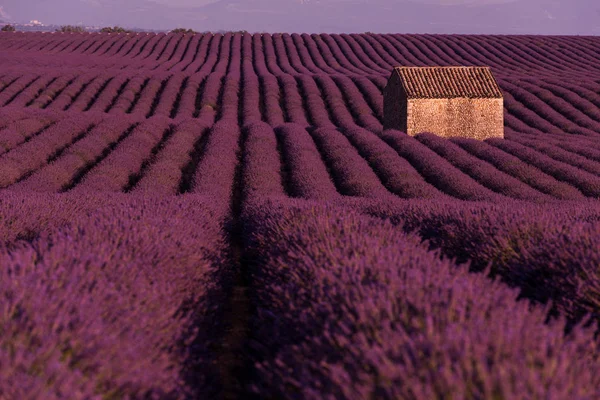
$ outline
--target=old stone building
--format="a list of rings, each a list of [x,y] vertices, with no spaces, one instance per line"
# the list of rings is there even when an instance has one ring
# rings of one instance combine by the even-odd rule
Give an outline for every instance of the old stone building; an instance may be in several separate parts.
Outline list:
[[[503,117],[503,97],[499,87],[493,76],[489,67],[469,66],[400,67],[395,67],[384,90],[384,128],[401,130],[412,136],[422,132],[431,132],[443,137],[467,137],[482,140],[488,138],[504,138]]]

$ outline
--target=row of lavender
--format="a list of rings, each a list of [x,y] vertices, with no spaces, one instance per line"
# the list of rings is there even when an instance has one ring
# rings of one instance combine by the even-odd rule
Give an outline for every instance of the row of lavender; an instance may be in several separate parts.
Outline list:
[[[382,76],[362,77],[350,77],[342,75],[302,75],[295,77],[288,75],[272,76],[263,62],[252,63],[246,56],[251,53],[251,43],[233,40],[232,60],[222,58],[219,62],[205,63],[197,74],[190,76],[166,73],[148,75],[124,72],[72,72],[43,74],[23,71],[8,73],[0,79],[0,103],[11,108],[47,109],[58,112],[66,110],[75,113],[86,111],[107,113],[111,115],[129,114],[147,118],[156,115],[179,119],[198,117],[212,111],[219,113],[224,108],[241,109],[239,119],[242,126],[260,119],[274,126],[287,122],[320,127],[333,125],[339,128],[359,126],[374,132],[381,131],[383,116],[383,89],[387,81]],[[600,84],[589,82],[576,84],[565,81],[526,80],[514,81],[504,79],[499,82],[505,97],[505,123],[508,130],[520,133],[554,135],[564,133],[595,137],[600,133],[600,101],[596,93]],[[222,96],[223,91],[241,92],[237,102],[231,102],[231,96]]]
[[[251,290],[256,306],[252,321],[249,356],[257,363],[248,387],[261,398],[316,399],[324,398],[356,399],[529,398],[595,398],[600,397],[598,375],[598,343],[594,336],[594,329],[576,325],[564,336],[565,322],[563,318],[546,323],[548,307],[532,306],[525,300],[518,301],[519,291],[479,273],[470,273],[466,265],[459,266],[429,250],[419,236],[404,233],[390,222],[368,217],[337,204],[324,205],[312,202],[266,201],[248,209],[244,218],[248,256],[251,261]],[[564,297],[554,296],[568,309],[571,294],[576,293],[576,303],[599,299],[598,276],[593,280],[595,287],[581,286],[587,278],[577,274],[590,269],[565,274],[569,262],[587,260],[585,237],[591,232],[592,241],[600,238],[599,222],[582,222],[573,230],[564,234],[581,233],[546,276],[541,259],[530,271],[517,268],[539,256],[547,263],[553,245],[570,243],[556,231],[540,240],[524,243],[522,256],[496,266],[504,278],[514,274],[512,283],[522,284],[528,279],[531,286],[522,295],[561,293]],[[473,220],[467,222],[471,235],[477,229]],[[589,265],[600,260],[597,248],[594,253]],[[449,232],[440,232],[440,236],[451,242]],[[546,279],[533,285],[535,275]],[[548,222],[552,213],[548,213],[541,225]]]
[[[29,399],[94,398],[100,397],[180,399],[217,396],[224,390],[223,371],[228,369],[222,338],[229,328],[225,315],[236,271],[226,232],[232,221],[230,204],[234,185],[239,134],[235,124],[220,122],[212,126],[210,138],[198,119],[177,126],[176,140],[169,119],[152,118],[141,121],[112,119],[87,128],[87,133],[72,146],[63,149],[57,161],[30,174],[29,178],[0,193],[0,262],[3,266],[0,290],[7,302],[0,320],[2,378],[0,384],[0,397]],[[21,172],[35,168],[35,162],[51,152],[50,139],[43,143],[31,139],[33,159],[25,152],[10,158]],[[95,159],[98,166],[78,179],[82,182],[67,194],[35,194],[35,190],[54,191],[69,184],[68,177],[91,169],[84,162]],[[66,121],[73,136],[93,121]],[[202,158],[190,157],[187,150],[195,145],[202,147]],[[109,141],[120,143],[114,152],[105,153]],[[128,185],[134,187],[131,194],[113,193]],[[145,156],[159,152],[159,156],[149,161]],[[181,184],[189,194],[178,196]]]
[[[416,148],[411,159],[414,166],[419,159],[439,184],[435,188],[417,175],[412,167],[373,135],[358,131],[353,133],[365,151],[383,155],[390,161],[389,180],[380,180],[338,131],[316,130],[312,134],[316,142],[323,144],[333,178],[329,174],[309,133],[292,124],[283,127],[275,133],[268,125],[259,123],[249,127],[245,141],[243,164],[247,172],[243,179],[247,205],[262,204],[267,198],[287,199],[291,196],[310,201],[327,200],[335,204],[342,204],[372,216],[391,220],[406,232],[415,231],[434,248],[440,248],[445,256],[455,258],[460,262],[470,261],[474,270],[481,270],[492,264],[492,273],[523,289],[526,297],[539,302],[554,301],[558,311],[576,321],[586,313],[593,313],[600,319],[600,277],[597,266],[600,261],[600,249],[592,244],[600,235],[598,200],[576,197],[570,201],[547,198],[527,185],[520,186],[507,179],[503,181],[498,170],[481,174],[499,187],[505,184],[505,195],[493,193],[458,171],[449,164],[438,163],[427,155],[435,153],[408,136],[391,131],[385,131],[393,149],[405,151]],[[421,195],[419,201],[401,200],[385,191],[382,183],[393,184],[404,194]],[[436,190],[439,186],[452,189],[457,194],[471,194],[463,200],[483,200],[487,202],[459,201]],[[508,197],[509,190],[535,198],[537,202],[516,202]],[[419,137],[443,147],[442,139],[428,133]],[[286,161],[281,163],[277,147],[278,135],[281,141],[281,151]],[[472,140],[464,142],[470,145],[481,144]],[[468,157],[459,153],[467,165]]]
[[[187,395],[178,390],[202,390],[205,396],[218,388],[212,360],[220,361],[212,344],[224,329],[220,309],[230,291],[231,276],[222,229],[229,217],[229,202],[235,184],[236,163],[241,162],[244,254],[250,265],[251,331],[245,356],[252,367],[248,388],[263,398],[442,398],[448,394],[463,398],[515,397],[592,398],[598,395],[598,350],[593,329],[573,324],[590,312],[600,318],[600,283],[596,267],[600,259],[595,243],[600,235],[598,202],[557,202],[556,207],[519,203],[497,205],[437,199],[430,202],[332,196],[328,204],[286,198],[286,187],[316,187],[312,179],[321,179],[323,197],[336,185],[323,169],[305,169],[313,175],[296,186],[281,173],[276,133],[265,123],[257,122],[242,132],[224,120],[215,125],[205,141],[191,191],[204,194],[167,197],[75,193],[55,196],[2,192],[2,251],[7,276],[3,280],[10,302],[3,327],[7,362],[15,367],[7,370],[3,394],[23,398],[60,398],[65,393],[80,393],[83,399],[99,393],[166,398]],[[319,155],[302,141],[290,141],[290,132],[310,134],[293,124],[281,128],[289,143],[300,144],[293,159],[303,161]],[[555,302],[542,309],[517,300],[518,291],[467,270],[466,259],[474,272],[484,270],[521,289],[521,296],[540,303]],[[549,310],[569,318],[569,334],[563,335],[565,320],[546,322]],[[316,131],[313,140],[340,149],[325,131]],[[18,296],[29,282],[38,286],[41,297]],[[332,169],[345,163],[342,157],[332,159]],[[457,261],[441,259],[432,248]],[[115,340],[128,346],[115,347]]]
[[[332,199],[340,196],[386,198],[449,198],[502,201],[508,198],[538,201],[555,199],[572,200],[600,197],[600,149],[593,139],[574,135],[551,136],[525,135],[509,132],[506,140],[442,139],[431,133],[423,133],[414,138],[392,129],[375,133],[350,123],[340,130],[331,125],[315,129],[295,123],[282,123],[274,128],[258,119],[241,129],[236,120],[238,111],[234,106],[219,111],[205,106],[199,118],[175,120],[159,116],[149,118],[133,115],[126,118],[94,113],[83,114],[78,118],[48,111],[12,113],[6,109],[0,119],[0,167],[4,173],[0,177],[0,187],[18,191],[62,192],[66,191],[149,192],[160,194],[176,194],[191,191],[199,163],[206,162],[206,144],[213,140],[223,140],[230,136],[238,138],[241,132],[250,137],[257,135],[271,137],[263,149],[256,149],[260,154],[266,151],[277,153],[277,160],[270,167],[274,173],[285,175],[285,195],[310,199]],[[237,100],[236,86],[230,85],[222,96]]]
[[[262,397],[283,398],[443,398],[449,394],[462,398],[518,397],[593,398],[598,395],[598,349],[591,330],[578,325],[563,337],[564,320],[545,323],[548,308],[531,307],[517,298],[518,292],[431,253],[417,236],[404,234],[391,223],[365,217],[340,205],[323,206],[297,201],[256,202],[257,197],[244,215],[247,256],[251,261],[252,334],[246,356],[255,362],[248,388]],[[220,307],[225,303],[228,278],[222,250],[223,236],[215,228],[218,214],[207,200],[193,196],[157,200],[146,197],[29,196],[28,200],[3,194],[3,215],[28,216],[31,231],[45,225],[50,232],[15,238],[0,254],[5,267],[2,287],[9,299],[3,320],[3,362],[11,367],[3,369],[2,394],[12,398],[85,398],[110,393],[137,398],[152,394],[156,398],[184,398],[186,390],[198,390],[207,397],[216,389],[213,345],[223,330]],[[559,273],[543,280],[551,294],[568,282],[569,289],[584,279],[575,272],[564,279]],[[579,220],[577,230],[599,228],[582,210],[571,210]],[[24,296],[23,287],[35,283],[38,297]],[[50,226],[71,221],[60,230]],[[589,284],[580,293],[591,293]],[[249,167],[247,174],[260,171]]]
[[[0,397],[8,399],[57,399],[130,398],[177,399],[217,396],[220,377],[212,364],[219,359],[218,345],[225,328],[222,315],[231,289],[231,272],[223,228],[227,217],[219,203],[207,196],[164,197],[117,195],[112,196],[81,193],[65,195],[21,194],[2,192],[0,196],[0,296],[4,299],[0,314]]]
[[[161,98],[157,96],[161,85],[172,86],[172,88],[165,87],[166,92],[174,94],[165,97],[165,114],[174,113],[175,97],[183,95],[187,86],[189,86],[188,92],[193,92],[200,88],[201,82],[207,78],[207,73],[219,71],[218,65],[230,64],[225,73],[232,71],[235,75],[235,70],[239,64],[239,57],[236,62],[236,56],[239,56],[240,48],[240,41],[242,42],[244,62],[248,67],[252,65],[253,72],[267,79],[270,74],[281,77],[290,74],[296,77],[314,73],[327,73],[351,75],[356,79],[356,73],[352,74],[350,69],[340,70],[335,70],[308,68],[298,68],[298,71],[293,72],[286,68],[278,68],[278,63],[282,55],[288,53],[282,50],[279,46],[273,45],[273,38],[267,35],[263,36],[237,35],[226,34],[225,36],[219,35],[204,35],[207,39],[202,43],[203,55],[193,60],[195,75],[199,75],[189,82],[184,82],[185,77],[175,75],[162,73],[155,76],[141,76],[137,74],[138,69],[137,67],[131,77],[127,77],[127,73],[119,74],[119,78],[114,78],[114,73],[105,73],[104,76],[93,76],[92,73],[82,74],[85,76],[78,77],[77,82],[66,81],[72,83],[75,90],[71,95],[76,94],[86,83],[91,87],[85,87],[85,93],[73,110],[86,109],[95,105],[90,101],[95,97],[103,97],[115,96],[119,93],[133,93],[133,97],[142,89],[146,93],[145,97],[150,97],[149,101],[142,101],[143,104],[162,102]],[[589,113],[594,113],[595,108],[592,103],[595,100],[594,89],[595,82],[591,81],[586,83],[582,87],[574,86],[581,89],[576,96],[571,92],[565,95],[573,97],[567,99],[569,103],[561,102],[560,98],[547,101],[544,92],[541,96],[543,102],[537,101],[536,96],[530,97],[525,101],[526,107],[525,111],[521,113],[519,104],[529,92],[520,93],[518,88],[514,87],[503,87],[504,90],[509,90],[511,94],[508,99],[511,103],[509,110],[511,114],[516,113],[521,122],[525,121],[525,125],[531,125],[530,119],[535,121],[533,123],[541,126],[543,131],[547,131],[549,126],[554,126],[563,131],[571,128],[580,129],[593,129],[594,122],[590,122]],[[10,90],[7,93],[9,101],[15,93],[19,93],[19,88],[31,84],[28,90],[33,91],[40,90],[47,81],[52,81],[51,85],[57,85],[64,84],[64,78],[60,79],[56,77],[46,79],[36,78],[32,70],[32,76],[19,78],[19,82],[12,87],[18,91]],[[417,57],[407,64],[422,65],[445,65],[439,54],[437,59],[430,54],[423,51],[415,54],[413,57]],[[376,73],[363,71],[359,76],[369,75],[373,78],[381,90],[381,81],[389,72],[391,65],[406,64],[407,60],[393,61],[392,59],[389,64]],[[512,61],[513,57],[508,58],[505,53],[503,58],[499,54],[497,58],[483,59],[471,59],[471,63],[478,64],[484,63],[490,65],[494,68],[498,65],[500,66],[506,64],[505,59]],[[575,112],[575,119],[579,125],[571,126],[565,125],[565,118],[556,115],[557,104],[561,107],[566,107],[566,111],[570,117]],[[98,104],[99,110],[110,110],[115,104],[117,98],[113,97],[113,103],[109,102],[108,99],[100,99]],[[305,57],[301,59],[299,57],[294,64],[297,66],[315,64],[311,59]],[[511,69],[511,75],[507,75],[504,80],[511,80],[515,83],[514,69],[516,66],[509,63],[505,66]],[[135,108],[134,99],[125,97],[122,99],[130,104],[124,109],[130,112]],[[558,86],[556,90],[565,92],[566,89],[562,88],[563,82],[566,86],[568,82],[557,81],[552,86]],[[156,60],[149,59],[144,62],[153,70],[157,65]],[[575,107],[571,106],[572,98],[578,99],[580,96],[582,98]],[[74,57],[81,62],[89,64],[90,61],[84,57]],[[33,100],[26,96],[22,96],[20,102],[25,102],[25,104]],[[582,107],[585,107],[583,119],[577,114]],[[545,122],[541,121],[538,115],[543,119],[548,118],[548,110],[550,113],[550,118],[551,122]],[[465,64],[466,59],[456,59],[453,63]],[[151,107],[145,105],[144,112],[151,113]],[[378,35],[363,35],[365,40],[368,38],[378,37]],[[348,56],[349,60],[359,59],[358,56]],[[453,37],[443,37],[449,42],[453,41]],[[376,115],[380,116],[381,112],[377,110],[372,110]],[[224,74],[217,74],[216,79],[223,78]],[[23,66],[21,61],[17,75],[21,71]],[[512,101],[512,94],[516,95],[518,100]],[[567,71],[576,68],[569,64]],[[58,103],[63,107],[69,107],[69,104],[64,105],[60,102]],[[529,111],[527,107],[534,107],[533,112]],[[96,96],[99,89],[103,90],[101,94]],[[182,88],[178,94],[175,92],[177,88]],[[116,107],[115,112],[122,109],[122,107]],[[562,113],[562,108],[558,108],[558,114]],[[451,55],[446,55],[446,58],[453,59]],[[565,71],[564,64],[560,71]],[[579,74],[577,79],[581,80],[581,74]],[[548,62],[543,65],[554,65]],[[497,72],[502,78],[503,76],[501,72]],[[319,43],[324,42],[328,41],[322,39]],[[51,89],[50,96],[55,92]],[[477,36],[473,40],[480,40]],[[334,62],[339,65],[340,60]],[[12,75],[11,78],[8,83],[12,83]],[[280,82],[280,87],[285,85]],[[265,55],[261,58],[257,55]],[[362,89],[363,95],[366,89]],[[581,91],[587,93],[581,95]],[[43,100],[41,104],[47,104]],[[440,52],[429,52],[435,54]],[[252,75],[249,72],[245,75]],[[400,45],[399,49],[404,49]],[[541,76],[538,72],[536,76]],[[266,87],[264,91],[269,91]],[[84,67],[89,68],[88,64]],[[47,98],[43,95],[42,99]],[[268,94],[264,97],[270,97]],[[405,51],[410,48],[406,47]],[[213,41],[217,38],[217,42]],[[550,48],[552,46],[544,46]],[[314,50],[311,54],[315,54]],[[344,65],[348,65],[347,61]],[[252,83],[252,79],[248,80]],[[93,80],[94,84],[90,84]],[[533,101],[534,105],[530,105]],[[333,51],[333,53],[340,53]],[[550,106],[547,105],[548,101]]]
[[[279,164],[275,135],[264,122],[250,126],[244,144],[245,208],[243,218],[246,257],[250,265],[250,289],[254,307],[247,356],[255,364],[247,388],[260,398],[318,399],[323,398],[349,399],[360,398],[404,399],[439,398],[598,398],[598,340],[595,336],[600,318],[600,250],[593,244],[600,239],[600,209],[597,201],[557,202],[538,205],[528,202],[468,202],[446,199],[403,201],[386,198],[339,198],[324,169],[314,168],[319,154],[308,150],[305,140],[295,140],[294,162],[306,162],[305,175],[294,184],[294,169],[280,174],[272,166]],[[315,200],[292,200],[283,196],[288,189],[311,192]],[[302,133],[300,127],[292,125],[282,128],[283,136]],[[340,156],[333,165],[344,162]],[[348,156],[349,165],[357,161]]]
[[[251,40],[265,51],[256,52],[267,60],[270,72],[276,74],[338,73],[359,75],[388,73],[392,65],[466,65],[479,64],[494,65],[498,72],[516,75],[562,76],[568,73],[592,77],[598,72],[598,41],[594,38],[553,37],[539,38],[528,36],[499,36],[409,35],[379,34],[248,34],[199,34],[195,35],[135,34],[35,34],[19,33],[0,35],[0,49],[15,52],[37,52],[47,55],[61,55],[94,57],[102,67],[141,68],[194,72],[193,64],[228,48],[231,39],[242,37],[246,40]]]

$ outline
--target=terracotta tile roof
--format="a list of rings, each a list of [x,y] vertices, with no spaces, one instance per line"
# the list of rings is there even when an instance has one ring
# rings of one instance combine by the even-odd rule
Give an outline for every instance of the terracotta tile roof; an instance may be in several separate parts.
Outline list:
[[[436,66],[434,67],[395,67],[394,71],[398,74],[408,98],[454,98],[458,97],[477,98],[502,98],[502,94],[493,76],[489,67],[471,66]]]

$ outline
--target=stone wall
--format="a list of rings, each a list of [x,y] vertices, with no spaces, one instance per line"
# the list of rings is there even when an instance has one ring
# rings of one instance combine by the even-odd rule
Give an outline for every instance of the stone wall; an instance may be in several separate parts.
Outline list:
[[[448,99],[408,99],[406,115],[407,115],[406,130],[400,129],[412,136],[422,132],[430,132],[442,137],[464,137],[482,140],[489,138],[504,138],[503,111],[503,98],[450,98]]]

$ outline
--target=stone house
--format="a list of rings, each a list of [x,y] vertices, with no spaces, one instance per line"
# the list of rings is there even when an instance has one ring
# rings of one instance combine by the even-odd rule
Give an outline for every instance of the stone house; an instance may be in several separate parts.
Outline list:
[[[455,66],[409,67],[395,67],[384,90],[384,128],[400,130],[412,136],[422,132],[430,132],[442,137],[467,137],[481,140],[489,138],[504,138],[503,115],[503,97],[500,89],[489,68],[484,66]]]

